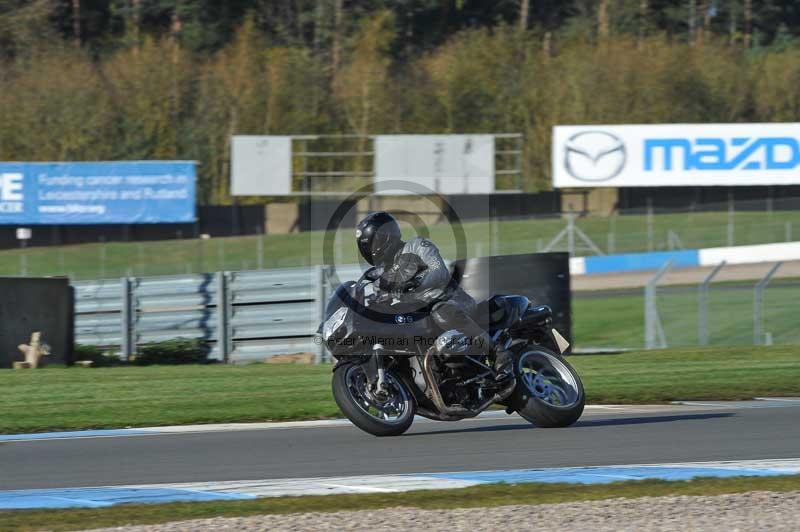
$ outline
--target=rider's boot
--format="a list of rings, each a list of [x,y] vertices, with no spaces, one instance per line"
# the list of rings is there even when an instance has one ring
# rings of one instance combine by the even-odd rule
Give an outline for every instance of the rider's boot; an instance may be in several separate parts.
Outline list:
[[[494,358],[494,369],[496,373],[495,380],[496,383],[506,382],[509,378],[513,377],[513,358],[510,352],[503,347],[502,342],[496,342],[485,332],[473,340],[476,345],[480,346],[483,353],[491,358]]]
[[[513,357],[509,351],[500,347],[495,351],[495,370],[497,373],[496,382],[506,382],[511,378],[513,378]]]

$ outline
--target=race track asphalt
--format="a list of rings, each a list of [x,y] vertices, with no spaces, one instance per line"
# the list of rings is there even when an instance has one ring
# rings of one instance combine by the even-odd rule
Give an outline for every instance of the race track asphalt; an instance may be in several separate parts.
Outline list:
[[[590,408],[579,423],[566,429],[539,429],[514,416],[491,417],[453,423],[419,422],[404,437],[374,438],[350,426],[288,428],[116,437],[0,442],[0,490],[234,480],[294,478],[578,466],[663,463],[695,461],[800,458],[800,402],[755,402],[742,404],[608,408]]]

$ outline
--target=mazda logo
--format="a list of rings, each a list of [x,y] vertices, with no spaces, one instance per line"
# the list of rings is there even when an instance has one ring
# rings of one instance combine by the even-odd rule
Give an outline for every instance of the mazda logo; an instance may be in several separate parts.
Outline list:
[[[626,160],[626,149],[622,140],[615,135],[602,131],[584,131],[571,136],[566,142],[564,163],[566,171],[573,177],[579,180],[593,182],[607,181],[615,177],[623,170]]]

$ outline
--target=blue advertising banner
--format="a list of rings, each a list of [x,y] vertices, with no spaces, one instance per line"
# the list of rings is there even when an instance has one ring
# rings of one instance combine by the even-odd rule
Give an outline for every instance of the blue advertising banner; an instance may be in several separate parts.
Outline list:
[[[188,161],[137,161],[124,162],[0,163],[0,225],[182,223],[195,222],[195,186],[196,180],[195,163]]]

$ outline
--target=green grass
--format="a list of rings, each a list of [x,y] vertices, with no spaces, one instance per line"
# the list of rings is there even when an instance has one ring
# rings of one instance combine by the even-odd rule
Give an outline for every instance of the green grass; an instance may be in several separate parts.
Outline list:
[[[331,366],[256,364],[247,366],[227,365],[99,368],[95,369],[55,368],[32,371],[0,370],[0,433],[12,433],[199,423],[314,419],[340,416],[330,391]],[[684,399],[741,399],[771,395],[800,395],[800,347],[753,348],[749,347],[670,350],[609,355],[575,356],[570,359],[583,379],[590,403],[650,403]]]
[[[171,241],[130,243],[117,242],[8,250],[0,251],[0,275],[19,275],[24,265],[29,275],[46,275],[67,274],[76,279],[91,279],[117,277],[125,275],[146,276],[208,271],[302,266],[321,263],[322,231],[297,234],[218,238],[207,240],[177,238]],[[566,224],[561,218],[541,218],[496,223],[480,222],[464,224],[467,257],[534,252],[547,244]],[[666,249],[668,230],[677,235],[686,249],[727,245],[728,214],[724,212],[657,214],[653,222],[654,249]],[[646,217],[642,214],[611,217],[593,217],[579,220],[578,225],[603,251],[624,252],[647,251],[649,247]],[[772,213],[760,212],[740,212],[735,215],[735,245],[741,245],[785,241],[787,223],[794,227],[793,234],[800,234],[800,211],[776,211]],[[456,247],[452,229],[446,225],[435,225],[430,228],[430,235],[442,249],[445,258],[456,258]],[[356,262],[356,253],[351,230],[338,234],[336,259],[343,262]],[[614,233],[613,247],[609,248],[609,233]]]
[[[733,347],[689,348],[605,355],[571,357],[570,361],[581,375],[589,403],[657,403],[678,400],[737,400],[763,396],[800,395],[800,346],[786,347]]]
[[[407,507],[423,509],[440,509],[501,506],[512,504],[546,504],[619,498],[631,498],[685,495],[692,496],[704,496],[761,491],[784,492],[800,490],[800,475],[775,477],[745,477],[722,479],[706,478],[671,482],[655,480],[621,482],[603,485],[539,484],[494,484],[460,489],[420,491],[385,494],[338,495],[268,498],[244,501],[181,503],[158,505],[124,505],[101,509],[45,510],[0,511],[0,532],[45,530],[62,531],[130,525],[141,525],[217,517],[239,517],[256,515],[367,510],[395,507]]]
[[[644,346],[644,299],[641,289],[631,293],[607,292],[573,293],[572,302],[572,336],[577,347],[587,347],[640,348]]]

